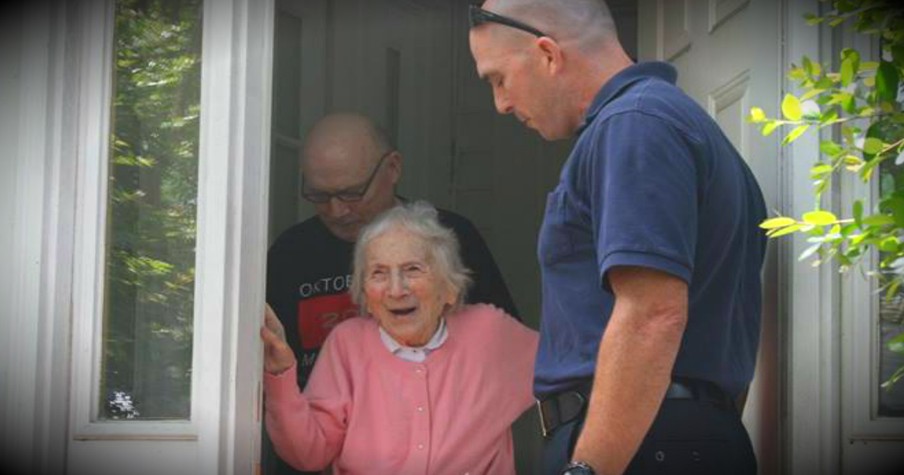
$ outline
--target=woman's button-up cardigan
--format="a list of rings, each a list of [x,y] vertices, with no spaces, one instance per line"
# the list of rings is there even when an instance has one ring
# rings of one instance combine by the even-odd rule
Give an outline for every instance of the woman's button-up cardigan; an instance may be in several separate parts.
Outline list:
[[[447,316],[448,340],[421,363],[407,362],[391,354],[380,339],[377,322],[369,317],[352,318],[339,324],[328,336],[304,393],[298,392],[294,367],[276,376],[264,373],[267,408],[266,425],[277,452],[286,462],[301,470],[320,470],[333,463],[333,474],[431,474],[515,474],[511,425],[532,403],[532,374],[538,339],[535,332],[491,305],[468,305],[454,315]]]

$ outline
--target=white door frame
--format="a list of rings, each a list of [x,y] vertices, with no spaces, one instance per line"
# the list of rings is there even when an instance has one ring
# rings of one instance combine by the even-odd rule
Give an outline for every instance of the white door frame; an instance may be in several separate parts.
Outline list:
[[[203,45],[200,198],[206,205],[199,207],[197,311],[212,331],[199,326],[195,332],[202,339],[218,336],[219,349],[206,361],[199,361],[195,371],[207,374],[213,384],[205,387],[219,389],[219,403],[208,408],[209,414],[197,413],[203,418],[198,451],[199,459],[215,453],[202,464],[204,474],[254,474],[259,457],[262,354],[258,335],[264,304],[268,204],[274,0],[234,0],[230,2],[206,0]]]
[[[21,469],[23,473],[61,473],[65,453],[69,352],[69,314],[71,291],[72,224],[75,164],[65,152],[76,136],[65,120],[64,112],[74,105],[66,93],[73,88],[66,69],[71,63],[68,57],[66,21],[69,10],[63,2],[37,2],[11,10],[13,16],[2,20],[18,23],[10,43],[1,44],[4,61],[17,62],[2,66],[16,72],[4,86],[19,94],[17,106],[0,111],[4,125],[17,142],[1,144],[5,171],[13,172],[14,189],[3,191],[10,204],[12,229],[2,230],[11,234],[10,247],[0,250],[0,255],[8,267],[2,280],[8,298],[0,302],[0,331],[3,335],[0,356],[0,452],[3,468]]]
[[[167,473],[220,474],[255,473],[260,437],[261,349],[258,332],[264,300],[273,24],[274,0],[205,0],[203,9],[203,32],[198,231],[196,269],[192,420],[188,423],[95,423],[91,417],[93,366],[98,350],[97,336],[103,248],[106,169],[112,70],[112,0],[45,2],[20,7],[21,30],[17,86],[21,92],[18,110],[3,113],[20,115],[18,144],[9,151],[16,176],[14,235],[11,268],[17,286],[13,302],[2,302],[4,341],[0,354],[5,381],[0,393],[3,453],[15,454],[1,465],[28,473],[38,472],[111,473],[162,473],[157,468],[178,467]]]
[[[786,208],[786,188],[778,136],[764,137],[745,119],[752,105],[774,111],[780,102],[783,76],[782,19],[786,12],[781,0],[640,0],[638,15],[638,55],[643,60],[669,61],[678,69],[678,85],[707,110],[738,149],[759,181],[769,211]],[[756,371],[748,393],[743,419],[760,462],[761,473],[774,473],[780,469],[783,447],[778,439],[781,428],[781,396],[783,389],[782,335],[788,304],[785,292],[787,254],[782,241],[774,241],[769,244],[763,269],[762,329]]]
[[[856,473],[871,465],[880,466],[893,460],[901,450],[904,424],[901,418],[881,418],[874,415],[880,380],[878,374],[878,318],[876,285],[856,270],[840,275],[836,263],[826,263],[816,269],[797,261],[797,256],[810,245],[804,237],[795,235],[791,242],[779,244],[783,255],[787,310],[785,321],[785,408],[787,416],[783,435],[785,451],[783,468],[786,473]],[[879,48],[865,37],[852,35],[850,29],[806,25],[803,14],[820,12],[820,3],[815,0],[785,0],[785,11],[783,64],[788,68],[805,56],[821,64],[836,63],[838,54],[832,31],[837,29],[845,46],[854,46],[865,55],[874,54]],[[814,206],[810,167],[819,157],[819,134],[809,133],[783,149],[781,158],[785,188],[783,213],[799,217]],[[853,176],[844,176],[833,190],[823,198],[823,207],[848,217],[854,199],[866,199],[867,207],[876,197],[875,183],[865,184]],[[792,81],[786,79],[783,90],[797,95],[801,93]],[[875,255],[865,257],[867,267],[874,267],[877,261]],[[829,138],[827,130],[821,138]]]
[[[841,441],[842,320],[841,309],[842,291],[836,265],[826,264],[815,269],[805,263],[798,262],[797,258],[809,245],[804,236],[796,235],[789,242],[779,243],[782,255],[786,309],[785,322],[785,380],[784,405],[787,416],[783,433],[784,443],[783,469],[787,473],[815,473],[834,474],[841,473]],[[812,181],[809,169],[819,156],[819,135],[811,132],[782,149],[781,157],[784,194],[783,213],[792,216],[800,216],[813,207]],[[804,13],[821,11],[818,0],[784,0],[785,9],[783,65],[787,68],[804,56],[823,63],[831,61],[831,44],[821,34],[819,27],[806,25]],[[782,90],[797,95],[801,93],[792,81],[786,79]],[[778,104],[772,110],[779,111]]]

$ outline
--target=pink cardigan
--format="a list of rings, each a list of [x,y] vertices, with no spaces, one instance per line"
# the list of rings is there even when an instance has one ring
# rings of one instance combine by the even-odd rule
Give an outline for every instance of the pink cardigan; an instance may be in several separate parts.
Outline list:
[[[295,367],[277,376],[264,374],[267,407],[266,426],[279,456],[299,470],[321,470],[332,462],[334,475],[349,474],[514,474],[511,425],[532,403],[532,374],[538,338],[537,333],[490,305],[474,305],[446,318],[449,334],[443,346],[430,353],[422,364],[405,361],[391,354],[380,339],[376,321],[368,317],[351,318],[336,326],[327,339],[303,395],[297,389]]]

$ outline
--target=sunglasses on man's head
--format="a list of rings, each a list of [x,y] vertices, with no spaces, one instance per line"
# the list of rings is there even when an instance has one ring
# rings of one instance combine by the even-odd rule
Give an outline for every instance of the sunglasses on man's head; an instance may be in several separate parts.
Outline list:
[[[473,4],[469,6],[469,13],[470,27],[473,28],[486,23],[494,23],[503,25],[530,33],[538,37],[546,37],[547,35],[541,31],[524,23],[514,19],[485,10]]]

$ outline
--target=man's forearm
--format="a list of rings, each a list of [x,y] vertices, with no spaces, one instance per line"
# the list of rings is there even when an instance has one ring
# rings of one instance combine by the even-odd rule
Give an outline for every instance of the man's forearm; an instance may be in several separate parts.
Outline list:
[[[631,309],[616,305],[600,345],[593,388],[583,429],[575,448],[573,459],[588,462],[598,474],[621,474],[630,462],[655,418],[669,384],[672,370],[686,322],[686,315],[660,315],[650,318],[635,314]]]

